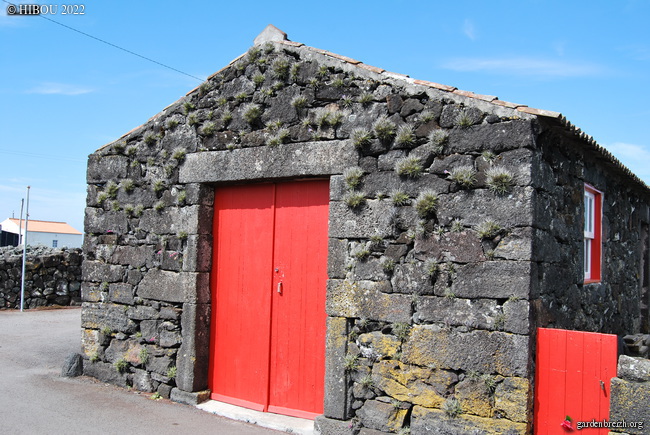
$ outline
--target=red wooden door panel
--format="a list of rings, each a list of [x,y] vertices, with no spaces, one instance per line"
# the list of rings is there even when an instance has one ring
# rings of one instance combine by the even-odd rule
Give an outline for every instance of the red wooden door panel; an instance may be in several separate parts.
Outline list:
[[[218,188],[215,195],[213,271],[211,278],[213,298],[210,375],[212,398],[255,409],[296,416],[312,418],[323,412],[325,333],[325,304],[329,186],[327,180]]]
[[[268,354],[270,329],[271,277],[268,272],[272,268],[274,195],[274,185],[255,185],[218,189],[215,196],[214,213],[213,271],[211,277],[212,301],[212,321],[210,373],[210,386],[215,400],[221,400],[259,410],[264,410],[268,381],[268,362],[259,358],[259,354]]]
[[[535,434],[539,435],[568,433],[560,425],[567,415],[572,417],[574,429],[577,421],[587,421],[608,419],[609,411],[610,379],[616,376],[617,356],[617,339],[615,335],[553,329],[539,328],[537,338],[537,351],[534,419],[535,425]],[[608,429],[589,429],[589,433],[598,434],[608,434]]]
[[[274,260],[274,282],[270,370],[269,411],[301,417],[313,418],[323,412],[325,331],[325,296],[327,273],[327,244],[329,186],[327,181],[280,184],[277,185]]]

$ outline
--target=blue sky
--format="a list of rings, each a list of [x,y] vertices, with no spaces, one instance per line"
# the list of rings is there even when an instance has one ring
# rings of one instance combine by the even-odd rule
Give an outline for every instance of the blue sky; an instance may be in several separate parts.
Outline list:
[[[62,3],[39,3],[59,6],[55,15],[24,17],[6,16],[7,1],[0,0],[0,221],[20,213],[20,203],[30,185],[30,219],[66,221],[82,231],[86,189],[85,176],[87,155],[141,124],[201,82],[78,33],[64,25],[204,80],[250,47],[255,36],[270,22],[287,33],[289,39],[348,56],[384,69],[537,108],[558,111],[616,155],[650,185],[650,25],[650,0],[592,1],[404,1],[331,0],[326,2],[256,1],[85,1],[84,15],[62,15]]]

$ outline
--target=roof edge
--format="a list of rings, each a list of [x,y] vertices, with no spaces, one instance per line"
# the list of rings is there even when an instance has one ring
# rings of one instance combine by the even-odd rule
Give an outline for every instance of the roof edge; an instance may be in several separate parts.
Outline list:
[[[254,46],[270,43],[282,45],[298,50],[305,50],[341,61],[354,67],[360,68],[384,77],[401,81],[408,84],[423,86],[450,94],[478,100],[482,102],[515,110],[520,113],[548,119],[559,123],[562,127],[582,140],[589,146],[596,150],[624,173],[646,189],[650,190],[649,186],[621,162],[610,152],[570,122],[559,112],[542,109],[533,108],[526,105],[499,100],[497,96],[479,94],[469,91],[461,90],[455,87],[418,79],[411,78],[407,75],[391,72],[384,69],[366,64],[358,60],[342,55],[289,40],[286,33],[270,23],[254,40]],[[156,119],[169,107],[177,103],[181,98],[153,116],[143,124],[135,128],[111,142],[99,148],[99,150],[114,142],[118,141],[140,129],[149,122]],[[212,79],[246,55],[246,51],[218,71],[209,76],[207,80]],[[184,98],[196,92],[201,86],[197,86],[186,94]]]

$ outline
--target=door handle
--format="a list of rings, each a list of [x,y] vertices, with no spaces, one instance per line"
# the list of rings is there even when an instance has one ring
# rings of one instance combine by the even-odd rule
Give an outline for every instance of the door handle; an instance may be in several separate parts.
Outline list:
[[[282,294],[282,282],[280,282],[282,281],[278,282],[277,288],[277,292],[278,294]]]

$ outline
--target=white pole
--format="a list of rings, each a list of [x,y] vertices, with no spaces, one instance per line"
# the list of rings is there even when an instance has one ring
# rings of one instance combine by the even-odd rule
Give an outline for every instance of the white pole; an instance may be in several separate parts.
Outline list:
[[[19,224],[19,238],[18,245],[19,247],[22,243],[23,236],[22,231],[23,207],[24,209],[24,199],[25,198],[21,199],[21,208]]]
[[[24,298],[25,276],[26,256],[27,236],[27,232],[29,216],[29,196],[30,186],[27,186],[26,214],[25,217],[25,229],[23,239],[23,249],[22,270],[21,293],[20,311],[22,312],[24,308]]]

